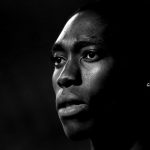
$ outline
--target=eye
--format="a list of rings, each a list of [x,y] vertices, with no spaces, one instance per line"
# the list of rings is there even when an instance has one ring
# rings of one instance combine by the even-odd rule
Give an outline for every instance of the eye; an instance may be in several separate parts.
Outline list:
[[[91,62],[96,61],[100,58],[99,57],[98,53],[92,50],[84,52],[83,57],[84,60],[88,62]]]
[[[66,61],[64,57],[60,56],[54,56],[53,61],[54,59],[54,64],[56,68],[60,68],[63,64],[64,66],[65,61]]]

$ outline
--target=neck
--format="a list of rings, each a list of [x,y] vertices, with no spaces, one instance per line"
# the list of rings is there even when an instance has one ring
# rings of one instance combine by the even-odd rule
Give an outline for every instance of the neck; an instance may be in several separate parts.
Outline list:
[[[141,141],[136,140],[132,141],[133,140],[129,141],[128,139],[118,138],[118,139],[115,137],[110,139],[108,136],[108,138],[104,137],[102,139],[97,136],[97,139],[96,137],[92,137],[90,141],[91,143],[91,150],[113,150],[111,149],[120,150],[145,150],[143,143],[139,142]]]
[[[113,150],[111,149],[120,150],[143,150],[145,149],[144,146],[146,142],[143,143],[143,142],[139,140],[139,138],[135,135],[136,133],[131,131],[134,131],[132,130],[125,130],[125,128],[122,128],[118,126],[116,127],[112,125],[110,128],[110,124],[107,125],[109,126],[101,127],[100,125],[96,128],[95,126],[94,130],[93,130],[90,138],[91,142],[91,150]],[[144,141],[146,141],[145,139]]]
[[[95,122],[95,126],[92,128],[91,133],[90,139],[91,141],[91,150],[113,150],[111,149],[118,150],[147,150],[147,148],[148,146],[150,150],[149,138],[147,138],[149,135],[147,131],[139,128],[138,123],[136,120],[137,119],[132,119],[132,115],[130,118],[130,114],[125,117],[126,114],[122,115],[123,120],[117,116],[117,113],[113,115],[107,115],[107,114],[102,118],[100,119],[103,121],[99,122]],[[129,119],[129,121],[125,119],[125,118]],[[146,135],[143,134],[145,133]]]

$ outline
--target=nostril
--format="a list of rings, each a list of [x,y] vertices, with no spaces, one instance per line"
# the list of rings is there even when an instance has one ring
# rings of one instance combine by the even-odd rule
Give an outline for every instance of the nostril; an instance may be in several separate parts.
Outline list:
[[[72,85],[74,81],[75,80],[68,77],[62,77],[64,78],[59,78],[57,83],[59,83],[57,84],[61,87],[66,87],[66,88]]]
[[[69,62],[67,63],[62,71],[59,76],[57,80],[57,84],[62,88],[65,87],[63,88],[67,88],[73,85],[80,85],[82,81],[81,78],[81,72],[80,68],[77,64],[76,65],[74,61],[71,61],[69,64]]]

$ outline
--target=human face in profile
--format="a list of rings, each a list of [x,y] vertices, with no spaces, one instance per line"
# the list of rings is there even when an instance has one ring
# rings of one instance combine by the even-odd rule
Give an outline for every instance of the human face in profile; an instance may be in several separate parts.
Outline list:
[[[91,130],[94,126],[95,120],[96,117],[100,117],[103,106],[105,100],[104,95],[105,91],[107,91],[108,81],[110,81],[110,77],[115,63],[113,56],[105,49],[105,45],[103,40],[103,35],[105,31],[106,25],[102,24],[98,15],[92,12],[85,11],[75,14],[66,24],[55,43],[52,50],[53,55],[55,67],[52,79],[53,83],[53,87],[56,95],[56,107],[57,111],[65,132],[68,137],[73,138],[82,138],[89,135]],[[94,110],[98,108],[97,105],[99,105],[99,110]]]

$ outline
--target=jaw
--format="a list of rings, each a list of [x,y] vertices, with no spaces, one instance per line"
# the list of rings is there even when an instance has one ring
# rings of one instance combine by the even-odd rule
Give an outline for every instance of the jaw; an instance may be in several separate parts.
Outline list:
[[[82,121],[84,120],[78,119],[72,119],[68,120],[64,119],[66,120],[62,119],[64,120],[61,119],[61,121],[64,131],[66,135],[69,139],[74,140],[76,141],[90,138],[91,130],[93,126],[94,122],[91,118],[91,120]]]

